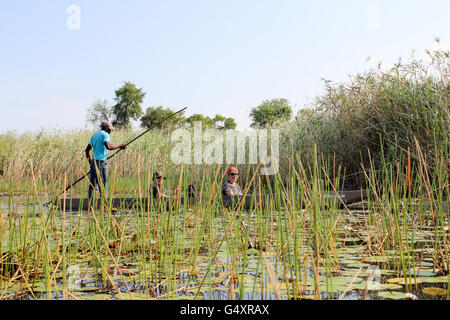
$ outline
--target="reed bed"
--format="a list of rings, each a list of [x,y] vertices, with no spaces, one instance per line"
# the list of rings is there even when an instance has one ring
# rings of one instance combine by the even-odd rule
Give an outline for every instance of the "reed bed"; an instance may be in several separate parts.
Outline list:
[[[7,133],[0,136],[0,201],[2,209],[0,224],[0,299],[370,299],[450,299],[448,139],[448,54],[433,52],[433,66],[440,66],[430,73],[414,61],[407,65],[400,65],[386,73],[374,72],[359,76],[351,84],[328,88],[328,94],[318,99],[316,109],[303,111],[296,120],[282,128],[279,163],[280,171],[270,178],[259,174],[260,165],[241,165],[239,182],[253,199],[251,208],[245,211],[239,202],[235,208],[224,208],[220,191],[228,167],[220,165],[174,165],[170,160],[171,143],[168,132],[154,130],[110,162],[109,195],[134,197],[138,203],[147,197],[152,200],[147,205],[128,210],[112,207],[110,199],[104,198],[100,209],[72,212],[63,207],[42,205],[49,200],[71,198],[87,193],[87,180],[65,193],[59,191],[88,170],[84,149],[92,132],[83,131],[24,134]],[[163,169],[167,178],[165,185],[170,191],[179,187],[184,198],[188,197],[188,185],[195,184],[199,195],[192,204],[171,199],[168,204],[152,199],[152,173]],[[353,207],[325,194],[356,187],[367,192],[367,201]],[[120,131],[112,134],[112,141],[119,143],[130,140],[136,133],[132,131]]]
[[[350,299],[381,298],[385,295],[410,293],[426,298],[427,288],[440,289],[440,297],[448,298],[449,263],[448,204],[439,173],[428,172],[426,162],[410,173],[414,180],[409,189],[407,173],[397,169],[407,167],[407,159],[400,159],[395,165],[387,164],[381,173],[369,166],[366,183],[371,189],[366,207],[361,211],[351,210],[337,200],[324,197],[325,192],[338,188],[339,174],[334,176],[332,168],[320,163],[316,153],[315,165],[309,173],[298,156],[294,161],[288,179],[277,174],[271,183],[264,184],[255,167],[240,168],[247,178],[246,191],[252,190],[255,203],[251,210],[227,209],[222,206],[220,191],[226,168],[219,166],[204,166],[202,175],[195,180],[199,191],[198,201],[192,205],[173,202],[168,208],[155,200],[132,211],[114,210],[105,198],[105,207],[87,212],[68,212],[63,208],[43,208],[42,203],[47,200],[38,187],[44,184],[41,177],[35,177],[34,190],[18,200],[11,195],[1,198],[3,210],[1,225],[1,269],[0,294],[3,299],[285,299]],[[133,185],[138,200],[151,194],[151,173],[155,167],[150,166],[143,173],[138,166],[138,182]],[[167,182],[169,189],[179,185],[185,198],[193,178],[184,167],[181,179],[177,175],[180,171],[171,173]],[[377,266],[382,273],[380,289],[366,288],[370,276],[367,272],[370,266]],[[111,190],[115,190],[114,182],[118,173],[114,171]],[[56,191],[69,181],[66,175]],[[61,195],[68,198],[74,195],[69,192]],[[383,192],[378,190],[381,179]]]

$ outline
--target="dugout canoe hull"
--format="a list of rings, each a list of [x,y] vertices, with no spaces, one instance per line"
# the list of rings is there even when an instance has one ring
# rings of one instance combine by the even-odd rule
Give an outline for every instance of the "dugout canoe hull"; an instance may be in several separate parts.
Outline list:
[[[85,198],[70,198],[68,199],[61,199],[58,205],[58,210],[73,211],[87,211],[91,208],[98,209],[103,206],[108,207],[111,205],[111,208],[123,209],[127,210],[140,209],[146,209],[151,207],[154,208],[158,205],[158,201],[153,199],[145,198],[117,198],[109,199],[106,202],[100,199],[93,200],[94,203],[89,203],[89,199]],[[170,204],[174,205],[176,204],[168,201],[161,201],[160,204],[163,203],[169,208]],[[193,198],[188,198],[189,200],[187,204],[193,204],[194,200]],[[179,204],[184,205],[184,199],[182,197]]]
[[[242,210],[250,210],[254,208],[265,208],[265,197],[262,197],[262,202],[260,205],[258,196],[248,195],[244,198],[235,196],[222,196],[222,205],[226,208],[236,209],[239,204]],[[151,207],[153,201],[153,209],[157,204],[157,200],[146,198],[114,198],[110,199],[112,208],[118,208],[127,210],[140,209],[146,210],[146,209]],[[337,201],[337,205],[342,205],[343,202],[346,205],[363,201],[367,198],[367,194],[366,190],[356,190],[354,191],[346,191],[322,194],[322,198]],[[68,211],[88,211],[90,204],[87,198],[70,198],[66,199],[61,199],[58,205],[58,209]],[[102,205],[107,207],[109,206],[109,202],[104,202],[98,198],[90,208],[100,209]],[[196,202],[194,198],[187,198],[186,206],[192,205]],[[174,201],[166,201],[160,202],[165,204],[167,208],[175,205]],[[183,196],[180,199],[180,204],[184,205],[185,202]]]
[[[345,205],[361,202],[367,199],[367,190],[351,190],[353,191],[331,192],[325,193],[320,196],[323,200],[336,201],[336,205],[339,207],[343,207]],[[242,197],[234,196],[223,196],[222,199],[224,207],[231,208],[236,208],[240,205],[242,209],[249,210],[249,209],[258,208],[264,209],[266,200],[265,201],[265,197],[261,197],[261,204],[258,196],[248,195],[243,200]],[[276,204],[276,197],[272,196],[272,198]],[[280,200],[282,201],[281,207],[284,206],[284,201]]]
[[[367,190],[353,190],[351,191],[344,191],[329,193],[323,195],[324,198],[333,198],[338,200],[340,199],[345,205],[363,201],[367,199]]]

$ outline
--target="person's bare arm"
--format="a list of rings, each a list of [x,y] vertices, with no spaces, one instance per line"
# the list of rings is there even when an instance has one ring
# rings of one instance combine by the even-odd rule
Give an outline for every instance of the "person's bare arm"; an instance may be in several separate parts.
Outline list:
[[[230,188],[226,188],[225,195],[228,196],[233,196],[233,194]]]
[[[105,142],[105,147],[109,150],[126,149],[127,144],[114,145],[109,142]]]
[[[157,193],[158,198],[168,199],[171,197],[167,195],[166,195],[163,193],[159,191],[159,188],[158,191],[158,195]]]

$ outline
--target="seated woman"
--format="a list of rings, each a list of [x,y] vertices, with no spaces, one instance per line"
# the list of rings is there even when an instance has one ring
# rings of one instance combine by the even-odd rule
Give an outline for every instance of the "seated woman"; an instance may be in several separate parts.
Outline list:
[[[227,182],[223,185],[222,190],[222,195],[227,196],[242,196],[243,194],[241,187],[237,184],[237,180],[239,175],[239,173],[238,169],[234,167],[230,167],[228,170],[228,178]]]

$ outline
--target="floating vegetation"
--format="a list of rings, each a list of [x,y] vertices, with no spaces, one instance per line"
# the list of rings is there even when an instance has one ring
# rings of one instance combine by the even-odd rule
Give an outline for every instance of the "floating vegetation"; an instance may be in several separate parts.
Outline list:
[[[405,293],[394,291],[383,291],[378,293],[378,297],[380,297],[386,299],[399,300],[403,300],[408,298],[408,295]]]
[[[12,198],[11,205],[3,209],[0,270],[0,299],[72,299],[76,300],[159,299],[179,299],[188,300],[211,299],[376,299],[447,298],[449,276],[439,273],[448,272],[446,254],[448,239],[441,231],[449,222],[439,218],[444,211],[436,211],[437,223],[433,228],[431,217],[413,225],[405,216],[409,209],[392,212],[387,205],[381,215],[377,207],[361,215],[323,201],[315,204],[319,210],[303,201],[288,197],[293,192],[288,188],[303,189],[308,198],[319,198],[320,192],[315,186],[320,180],[312,180],[310,184],[301,179],[303,185],[292,184],[283,189],[281,183],[274,186],[283,202],[291,201],[284,211],[270,210],[276,203],[269,197],[264,204],[247,211],[236,211],[222,207],[218,191],[212,193],[212,201],[198,201],[188,208],[179,203],[168,207],[151,202],[147,208],[140,207],[114,210],[105,206],[87,211],[66,212],[58,207],[45,208],[20,204],[24,198]],[[203,183],[206,191],[219,182],[216,175],[204,174]],[[36,195],[29,195],[26,203],[36,202]],[[190,181],[183,176],[181,188]],[[253,187],[256,191],[260,186],[253,180]],[[375,201],[369,198],[367,202],[369,206]]]
[[[434,296],[446,296],[448,292],[448,290],[440,288],[428,287],[429,288],[424,288],[422,291],[423,293]]]

